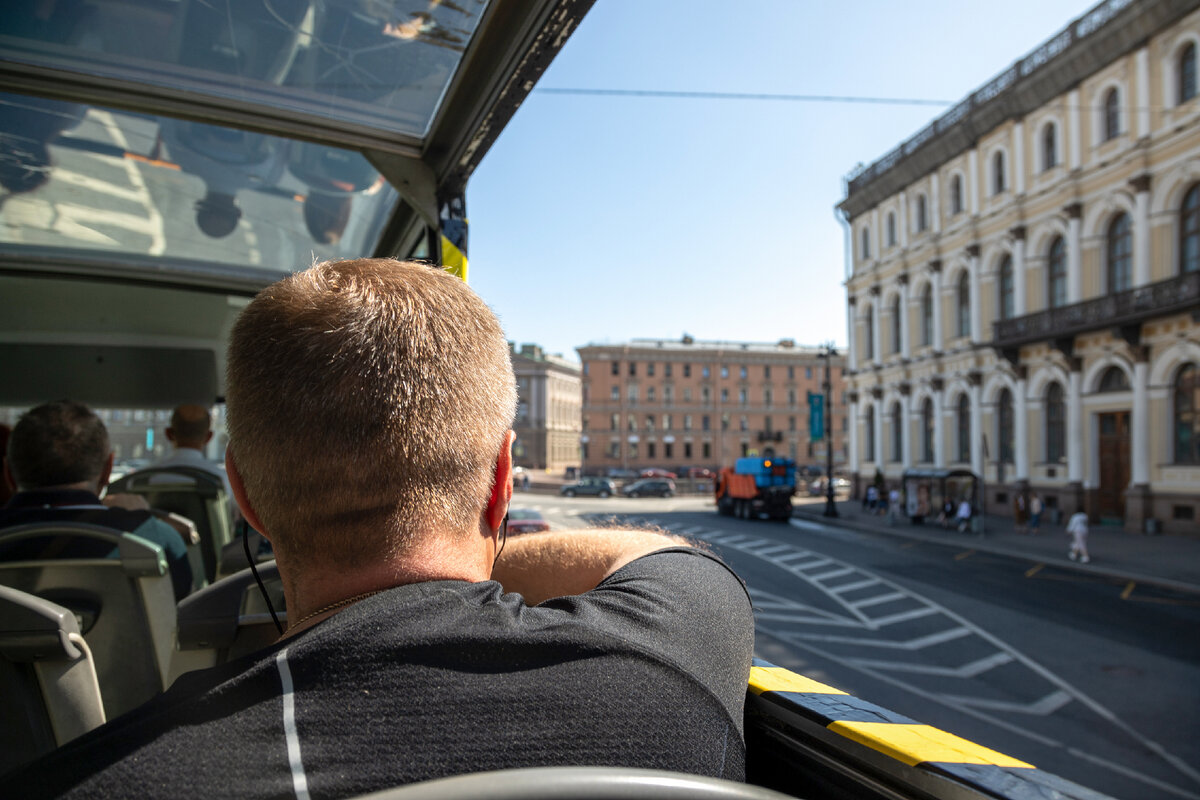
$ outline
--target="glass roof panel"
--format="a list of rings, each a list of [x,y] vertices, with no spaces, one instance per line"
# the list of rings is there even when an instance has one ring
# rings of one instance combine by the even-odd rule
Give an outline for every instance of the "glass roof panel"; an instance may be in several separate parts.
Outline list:
[[[6,0],[0,32],[0,59],[68,70],[254,102],[419,137],[425,136],[489,0],[57,0]]]
[[[84,260],[142,263],[194,261],[287,272],[306,267],[315,259],[356,257],[372,252],[399,195],[360,153],[212,125],[25,96],[0,94],[0,250],[70,252]]]

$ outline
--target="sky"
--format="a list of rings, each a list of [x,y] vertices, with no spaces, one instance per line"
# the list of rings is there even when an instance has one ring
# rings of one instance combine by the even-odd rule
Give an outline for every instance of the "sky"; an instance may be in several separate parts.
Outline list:
[[[500,317],[509,338],[578,360],[575,348],[591,343],[623,343],[638,338],[771,342],[786,338],[805,345],[846,344],[846,232],[834,208],[844,197],[844,178],[858,163],[870,164],[913,135],[950,106],[579,95],[539,91],[546,88],[806,95],[960,101],[1092,7],[1076,0],[1015,0],[986,4],[972,0],[748,0],[720,4],[706,0],[598,0],[481,163],[468,186],[470,283]]]

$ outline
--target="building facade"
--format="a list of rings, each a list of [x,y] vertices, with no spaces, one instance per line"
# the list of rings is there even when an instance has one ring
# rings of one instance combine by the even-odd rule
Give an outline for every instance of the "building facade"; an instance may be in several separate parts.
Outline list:
[[[814,442],[809,433],[809,393],[822,394],[826,361],[818,348],[798,346],[789,339],[774,344],[697,341],[687,335],[680,340],[636,339],[626,344],[591,344],[577,349],[583,366],[584,393],[581,444],[585,471],[595,474],[617,469],[638,471],[652,466],[677,470],[695,467],[715,470],[745,455],[761,455],[768,446],[778,455],[792,457],[800,464],[825,465],[824,440]],[[832,410],[835,467],[845,465],[843,356],[831,357]]]
[[[1128,531],[1162,530],[1195,533],[1200,507],[1200,127],[1196,61],[1200,47],[1200,14],[1195,3],[1172,0],[1111,0],[1101,3],[884,158],[850,177],[840,209],[850,228],[849,337],[850,470],[863,479],[880,472],[893,484],[909,468],[959,468],[984,477],[987,513],[1011,513],[1016,499],[1036,490],[1054,515],[1085,506],[1094,520],[1120,522]]]
[[[579,364],[557,355],[546,354],[538,345],[522,344],[519,349],[512,347],[512,361],[518,389],[518,406],[514,429],[516,437],[513,447],[514,464],[528,469],[543,470],[552,473],[565,473],[568,467],[579,467],[579,439],[581,427],[581,370]]]

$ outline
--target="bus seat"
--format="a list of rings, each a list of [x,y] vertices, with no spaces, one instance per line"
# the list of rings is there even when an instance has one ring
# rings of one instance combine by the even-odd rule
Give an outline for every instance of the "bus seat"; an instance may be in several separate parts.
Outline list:
[[[135,535],[118,533],[103,527],[78,523],[38,523],[8,528],[0,535],[0,585],[32,594],[69,609],[92,650],[106,714],[110,719],[143,703],[164,689],[175,644],[176,610],[174,591],[162,548]],[[112,555],[83,558],[32,558],[22,555],[25,560],[6,560],[5,551],[12,552],[34,540],[56,537],[76,548],[91,546]]]
[[[183,516],[195,523],[200,537],[200,553],[203,560],[205,579],[210,583],[216,579],[221,549],[230,542],[232,534],[228,497],[221,479],[212,473],[196,468],[175,466],[140,470],[110,483],[108,493],[129,493],[143,496],[151,507]]]
[[[247,568],[218,581],[183,599],[178,606],[178,652],[172,667],[172,679],[187,671],[219,664],[272,644],[279,636],[251,570]],[[286,619],[282,586],[274,560],[258,564],[258,571],[281,621]]]
[[[70,610],[33,595],[0,585],[0,720],[0,774],[60,746],[104,722],[105,716],[92,655],[80,634],[76,618]]]

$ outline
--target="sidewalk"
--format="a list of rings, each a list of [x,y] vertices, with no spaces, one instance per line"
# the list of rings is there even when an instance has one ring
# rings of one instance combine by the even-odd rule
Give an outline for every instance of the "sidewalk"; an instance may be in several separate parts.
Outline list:
[[[1010,517],[986,517],[984,534],[958,533],[954,528],[944,529],[934,521],[915,526],[902,516],[890,527],[886,516],[876,516],[863,512],[858,501],[838,500],[838,518],[824,518],[824,498],[804,498],[795,508],[793,517],[857,530],[945,544],[1009,556],[1116,579],[1154,585],[1176,591],[1200,594],[1200,538],[1171,535],[1145,535],[1129,534],[1116,527],[1091,524],[1088,540],[1091,563],[1083,564],[1068,559],[1069,538],[1062,525],[1042,525],[1038,535],[1017,533]]]

